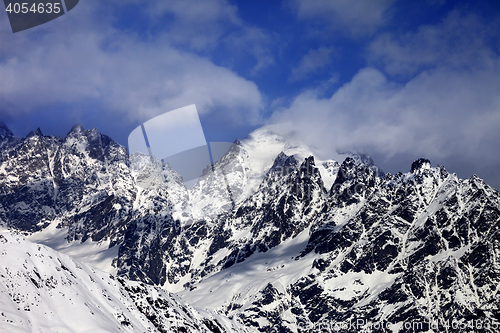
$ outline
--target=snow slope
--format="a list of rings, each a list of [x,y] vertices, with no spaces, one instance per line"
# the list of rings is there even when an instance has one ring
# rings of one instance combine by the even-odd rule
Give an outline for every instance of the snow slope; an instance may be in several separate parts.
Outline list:
[[[19,234],[7,232],[1,232],[0,240],[0,332],[69,332],[217,332],[250,332],[250,331],[224,317],[208,311],[198,311],[181,301],[175,296],[159,288],[118,278],[81,263],[66,255],[61,254],[45,246],[29,242]]]

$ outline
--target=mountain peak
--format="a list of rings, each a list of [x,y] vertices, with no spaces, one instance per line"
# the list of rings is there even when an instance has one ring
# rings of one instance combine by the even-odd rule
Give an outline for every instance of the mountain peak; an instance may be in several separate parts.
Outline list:
[[[277,172],[282,174],[285,175],[289,173],[298,167],[298,163],[297,159],[293,156],[289,156],[284,153],[285,152],[280,152],[274,161],[273,165],[270,169],[269,172],[273,172],[273,173]]]
[[[0,122],[0,149],[1,149],[10,145],[14,144],[20,140],[18,138],[14,136],[13,132],[7,127],[7,125],[2,122]]]
[[[40,128],[38,127],[35,131],[31,131],[26,137],[26,138],[30,138],[34,136],[43,136],[43,135]]]
[[[68,131],[68,135],[74,133],[79,133],[83,131],[84,131],[84,130],[83,126],[79,124],[75,124],[71,129],[69,133]]]
[[[0,137],[9,137],[13,136],[13,134],[11,130],[2,122],[0,122]]]
[[[411,172],[413,173],[418,170],[423,169],[430,169],[431,167],[431,161],[425,158],[419,158],[413,162],[411,168]]]

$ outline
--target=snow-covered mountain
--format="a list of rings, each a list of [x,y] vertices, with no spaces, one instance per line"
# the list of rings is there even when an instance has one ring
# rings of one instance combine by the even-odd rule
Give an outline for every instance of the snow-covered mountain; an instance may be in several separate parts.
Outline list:
[[[220,332],[251,332],[251,330],[231,321],[225,317],[209,311],[198,311],[186,304],[174,295],[160,288],[128,280],[105,273],[57,252],[47,247],[27,241],[23,236],[17,233],[0,232],[0,255],[2,259],[0,267],[0,332],[7,332],[132,332],[201,332],[205,333]]]
[[[443,332],[447,325],[466,329],[452,331],[496,331],[500,313],[499,289],[500,275],[498,260],[500,238],[498,223],[500,219],[500,201],[498,193],[476,177],[462,181],[447,173],[442,167],[431,168],[427,160],[415,161],[411,172],[379,179],[364,166],[354,164],[352,160],[346,160],[342,165],[343,174],[348,176],[335,182],[340,187],[320,204],[317,194],[304,209],[311,215],[302,215],[296,211],[291,215],[301,217],[292,223],[297,234],[266,251],[262,250],[246,260],[222,270],[193,286],[192,290],[179,293],[191,304],[224,310],[227,315],[238,317],[249,325],[278,328],[283,331],[313,332],[320,328],[329,333],[340,327],[344,331],[382,331],[379,326],[384,324],[388,331],[408,331],[408,324],[420,331],[434,330]],[[283,237],[286,233],[286,219],[277,217],[273,229]],[[288,197],[277,201],[290,205],[290,211],[299,208],[303,200],[294,201]],[[212,301],[204,297],[211,293],[224,296]],[[360,194],[355,187],[365,189]],[[489,329],[480,323],[490,323]],[[266,218],[258,218],[261,224]],[[319,187],[313,193],[320,193]]]
[[[191,305],[221,313],[261,332],[410,331],[444,331],[475,331],[496,332],[500,318],[500,304],[498,294],[500,283],[499,246],[500,194],[476,176],[463,180],[424,159],[416,160],[408,173],[384,174],[367,155],[336,155],[334,160],[321,160],[306,146],[285,140],[266,128],[255,131],[247,139],[235,142],[227,154],[212,167],[207,168],[197,184],[187,190],[178,174],[168,166],[143,155],[128,156],[125,149],[97,131],[75,126],[65,139],[43,136],[39,130],[20,140],[5,130],[0,148],[0,220],[6,227],[24,232],[31,241],[44,244],[117,276],[158,286],[176,293]]]

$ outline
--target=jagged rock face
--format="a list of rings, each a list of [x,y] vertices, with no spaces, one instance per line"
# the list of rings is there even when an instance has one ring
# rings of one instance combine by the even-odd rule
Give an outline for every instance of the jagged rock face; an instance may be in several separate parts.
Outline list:
[[[375,176],[379,177],[383,177],[385,174],[379,167],[375,165],[373,160],[369,155],[365,154],[350,154],[350,158],[357,164],[360,164],[364,165],[370,169],[374,172]]]
[[[372,181],[373,173],[346,160],[342,166],[347,177],[337,177],[339,184],[351,183],[341,188],[352,188],[352,184],[364,184],[366,191],[362,193],[351,192],[355,198],[346,203],[344,191],[331,192],[332,197],[325,202],[325,214],[315,222],[316,228],[312,233],[299,261],[316,255],[309,272],[294,282],[281,287],[279,298],[271,283],[260,291],[260,301],[254,302],[254,311],[228,311],[251,325],[258,318],[270,318],[267,325],[287,333],[291,327],[299,327],[299,333],[321,329],[325,332],[333,332],[340,327],[345,331],[407,331],[410,324],[417,332],[431,329],[444,330],[445,325],[484,332],[495,332],[500,318],[500,303],[497,293],[500,280],[499,245],[500,198],[498,192],[476,177],[461,181],[441,167],[431,169],[429,161],[417,161],[409,174],[388,175],[379,181]],[[283,314],[288,311],[296,315],[295,325],[290,325]],[[261,310],[272,295],[276,299],[268,311]],[[380,330],[381,323],[392,329]]]
[[[59,140],[55,138],[44,138],[39,130],[31,133],[15,146],[7,146],[2,151],[0,172],[3,180],[0,185],[1,201],[1,219],[17,229],[31,231],[39,230],[47,226],[49,222],[56,214],[53,203],[55,191],[49,165]]]
[[[309,158],[300,165],[294,158],[281,154],[276,160],[258,191],[231,211],[219,217],[217,222],[204,220],[200,220],[182,228],[179,223],[171,220],[160,220],[155,216],[148,216],[140,220],[135,220],[129,229],[124,245],[120,249],[118,260],[119,274],[125,275],[162,285],[166,282],[172,284],[186,283],[185,287],[191,286],[200,279],[244,260],[256,252],[265,252],[287,239],[292,238],[308,227],[308,223],[321,207],[322,196],[326,193],[318,171],[314,166],[314,158]],[[192,265],[195,261],[201,264],[197,266]]]
[[[219,311],[261,331],[290,332],[383,331],[404,332],[412,322],[415,331],[444,330],[444,323],[459,325],[488,321],[492,325],[475,330],[495,333],[500,316],[498,293],[500,280],[499,249],[500,194],[477,177],[461,180],[441,167],[433,168],[427,159],[413,162],[410,173],[385,174],[365,155],[352,156],[341,163],[334,161],[317,161],[299,149],[261,132],[254,141],[236,143],[222,160],[207,170],[201,180],[188,191],[175,171],[142,155],[128,156],[123,148],[97,132],[74,127],[65,139],[45,137],[38,131],[15,143],[0,149],[0,218],[10,226],[23,231],[38,231],[54,221],[68,232],[68,240],[110,241],[110,246],[121,245],[115,261],[120,276],[180,292],[183,298],[197,306]],[[267,150],[278,151],[267,167],[268,158],[255,161],[257,155]],[[291,154],[278,153],[282,148]],[[263,143],[266,149],[256,149]]]
[[[16,144],[5,147],[1,150],[0,187],[0,219],[9,226],[19,230],[32,232],[40,230],[57,220],[60,227],[69,227],[68,238],[72,240],[91,238],[94,242],[110,238],[113,244],[122,241],[136,192],[134,181],[129,165],[128,156],[125,148],[95,130],[84,130],[76,125],[64,139],[42,135],[40,130],[31,133]]]
[[[325,192],[319,171],[315,168],[314,159],[310,157],[300,164],[292,157],[280,154],[259,188],[257,193],[238,206],[233,213],[225,217],[224,226],[228,233],[247,233],[247,238],[240,237],[236,239],[230,235],[226,242],[233,240],[245,245],[234,249],[224,263],[224,267],[229,267],[236,262],[241,262],[256,251],[263,252],[276,246],[287,239],[295,237],[306,228],[313,217],[317,214],[322,202],[322,197]],[[210,249],[210,253],[215,253],[221,249],[226,247],[214,242]]]
[[[265,252],[286,240],[296,236],[309,226],[310,221],[317,215],[321,205],[322,197],[325,192],[318,169],[314,168],[314,158],[308,158],[301,165],[292,157],[280,154],[256,193],[238,206],[230,213],[220,218],[222,223],[211,231],[210,235],[212,239],[204,264],[204,268],[200,272],[201,277],[223,268],[227,268],[244,260],[256,252]],[[223,258],[215,261],[214,254]],[[196,277],[197,271],[192,274]]]

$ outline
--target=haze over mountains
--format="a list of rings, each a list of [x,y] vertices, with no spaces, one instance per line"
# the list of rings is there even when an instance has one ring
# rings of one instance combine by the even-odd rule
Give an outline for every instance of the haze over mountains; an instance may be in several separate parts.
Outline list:
[[[205,172],[196,185],[187,190],[180,176],[171,168],[140,154],[128,155],[126,149],[95,129],[87,130],[75,125],[65,138],[44,136],[39,129],[19,140],[4,126],[0,126],[0,222],[3,227],[2,250],[8,260],[2,260],[2,295],[0,328],[25,330],[29,326],[42,329],[53,323],[65,323],[61,329],[78,330],[78,326],[68,326],[62,314],[54,321],[43,320],[45,308],[55,309],[71,302],[79,305],[88,318],[111,318],[84,329],[115,331],[141,329],[160,332],[184,325],[189,332],[228,332],[232,331],[291,332],[378,331],[405,332],[410,324],[415,331],[441,330],[453,324],[463,331],[496,332],[500,318],[499,287],[500,283],[499,246],[500,194],[476,176],[463,180],[425,159],[415,161],[407,173],[384,174],[367,155],[338,154],[333,160],[319,160],[306,145],[288,142],[267,128],[258,129],[246,139],[235,143],[223,158]],[[102,291],[108,285],[111,300],[96,296],[98,292],[91,279],[104,281],[97,285]],[[75,295],[54,300],[50,293],[68,294],[62,281],[67,281]],[[47,281],[60,281],[57,288],[48,287]],[[157,320],[148,317],[148,311],[155,311]],[[17,297],[27,291],[33,296]],[[152,310],[140,308],[147,303]],[[35,243],[48,245],[58,252]]]

